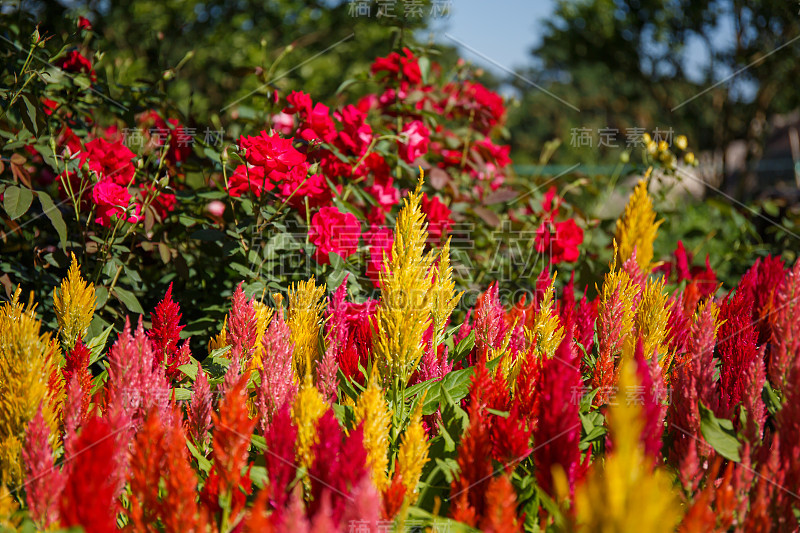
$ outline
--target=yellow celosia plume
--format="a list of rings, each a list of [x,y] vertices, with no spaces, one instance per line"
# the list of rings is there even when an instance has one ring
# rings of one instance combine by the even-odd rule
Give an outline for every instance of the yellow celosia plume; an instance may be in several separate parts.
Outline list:
[[[665,345],[667,336],[670,309],[667,305],[669,296],[663,291],[665,283],[663,278],[648,280],[638,305],[634,321],[635,333],[626,337],[624,348],[624,354],[628,357],[633,357],[639,336],[642,337],[644,358],[649,359],[655,354],[661,355],[666,353]],[[666,369],[669,365],[669,361],[663,361],[662,366]]]
[[[555,309],[555,290],[554,285],[556,274],[554,274],[546,290],[534,320],[533,331],[526,331],[526,336],[529,343],[536,346],[537,352],[542,356],[551,357],[563,340],[565,333]]]
[[[380,273],[381,302],[376,314],[377,333],[374,348],[375,358],[384,383],[395,380],[403,387],[417,367],[424,352],[422,340],[425,332],[431,323],[431,295],[433,254],[424,252],[427,236],[425,217],[421,210],[421,177],[415,191],[404,201],[404,205],[397,218],[391,257],[384,256],[385,272]]]
[[[78,337],[83,337],[91,322],[95,308],[95,289],[92,283],[86,283],[80,274],[80,267],[73,252],[67,277],[63,279],[60,288],[54,289],[53,296],[54,308],[62,339],[68,348],[72,348],[75,344]]]
[[[227,322],[228,318],[227,315],[224,318],[221,330],[219,334],[215,337],[211,338],[208,343],[208,352],[210,353],[216,350],[223,348],[228,345],[227,340]]]
[[[424,400],[424,395],[418,403],[403,436],[398,453],[397,463],[403,483],[406,488],[406,497],[410,505],[416,501],[417,488],[422,472],[422,470],[428,459],[429,444],[425,430],[422,423],[422,407]]]
[[[252,356],[248,365],[252,372],[261,367],[263,352],[263,347],[262,343],[264,335],[274,314],[274,310],[261,301],[254,301],[253,305],[256,312],[257,321],[256,330],[256,338]]]
[[[616,264],[612,261],[609,272],[605,277],[600,296],[600,302],[598,308],[598,326],[599,348],[602,355],[614,355],[621,350],[626,340],[630,337],[633,330],[635,313],[634,300],[640,289],[625,271],[616,268]]]
[[[57,435],[57,406],[61,399],[58,395],[60,388],[53,392],[48,388],[48,380],[55,369],[58,350],[57,343],[49,333],[40,334],[41,323],[35,316],[35,305],[31,302],[26,306],[18,301],[21,291],[18,287],[11,300],[0,307],[0,483],[15,485],[20,481],[22,473],[20,458],[20,453],[26,427],[41,405],[45,421],[51,429],[51,435]]]
[[[299,465],[307,469],[313,464],[313,446],[317,440],[317,423],[327,409],[327,405],[319,391],[314,385],[310,375],[306,375],[299,390],[294,402],[291,415],[298,432],[295,447],[295,453]]]
[[[293,354],[294,367],[298,380],[302,380],[303,376],[312,374],[314,363],[318,360],[319,350],[319,334],[323,311],[326,305],[323,297],[325,293],[325,285],[316,286],[313,275],[309,281],[297,283],[290,288],[288,296],[289,305],[287,323],[291,331],[291,339],[295,346]]]
[[[449,237],[439,253],[433,285],[431,292],[432,294],[431,311],[434,328],[434,338],[436,341],[441,340],[447,323],[453,310],[458,304],[464,292],[455,294],[455,284],[452,278],[452,269],[450,259],[450,237]]]
[[[652,167],[635,188],[621,218],[617,220],[615,240],[618,246],[617,254],[619,263],[624,263],[636,250],[636,260],[642,270],[646,273],[650,271],[653,254],[653,244],[655,240],[658,228],[662,221],[655,222],[656,214],[647,191],[647,179],[652,171]]]
[[[653,458],[646,455],[641,440],[641,435],[644,425],[641,407],[634,402],[621,401],[611,406],[609,416],[609,428],[614,449],[601,461],[595,459],[585,479],[576,489],[575,498],[576,518],[582,530],[608,533],[661,532],[673,532],[681,519],[680,503],[669,475],[665,470],[654,466]],[[623,391],[638,386],[634,360],[624,360],[621,366],[619,385]]]
[[[373,366],[373,371],[366,389],[359,397],[355,407],[355,416],[356,424],[363,424],[363,441],[364,447],[367,452],[367,460],[372,472],[372,479],[379,491],[384,491],[388,484],[387,470],[388,464],[389,431],[391,426],[391,416],[381,387],[378,383],[378,377]]]

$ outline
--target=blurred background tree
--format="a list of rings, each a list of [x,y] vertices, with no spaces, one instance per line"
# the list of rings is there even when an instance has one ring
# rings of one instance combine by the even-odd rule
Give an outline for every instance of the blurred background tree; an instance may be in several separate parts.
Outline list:
[[[536,157],[546,139],[559,138],[567,145],[556,154],[564,161],[615,162],[626,143],[627,128],[670,129],[688,136],[693,147],[722,153],[734,139],[746,140],[748,162],[752,163],[761,156],[771,116],[796,110],[800,104],[798,91],[784,90],[786,81],[800,76],[800,19],[797,2],[782,0],[559,0],[552,16],[546,22],[541,43],[532,50],[533,62],[520,74],[578,108],[578,112],[518,78],[511,83],[521,92],[521,103],[510,116],[511,143],[518,162]],[[574,146],[571,140],[575,128],[619,130],[618,148],[598,147]],[[740,194],[753,187],[752,178],[725,185]]]

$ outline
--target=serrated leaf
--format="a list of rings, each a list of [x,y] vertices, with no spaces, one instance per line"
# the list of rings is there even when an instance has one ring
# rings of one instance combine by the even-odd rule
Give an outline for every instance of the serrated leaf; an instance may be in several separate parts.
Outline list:
[[[4,208],[11,220],[15,220],[27,212],[31,205],[33,197],[32,190],[13,185],[5,189],[3,202]]]

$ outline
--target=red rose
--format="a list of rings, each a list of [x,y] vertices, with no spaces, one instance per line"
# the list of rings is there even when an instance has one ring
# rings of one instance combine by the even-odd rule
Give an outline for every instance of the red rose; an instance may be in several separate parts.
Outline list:
[[[403,48],[403,56],[394,51],[385,57],[376,59],[371,66],[371,71],[374,75],[380,72],[388,72],[395,76],[399,76],[401,80],[413,84],[419,84],[422,80],[418,60],[408,48]]]
[[[352,213],[343,213],[333,206],[321,208],[312,218],[309,230],[309,240],[317,247],[314,256],[319,264],[329,264],[329,253],[334,252],[344,258],[348,257],[357,252],[361,229],[358,220]]]
[[[134,153],[125,146],[121,140],[112,143],[100,138],[87,142],[81,157],[81,165],[88,164],[89,168],[97,173],[103,178],[109,179],[122,187],[126,187],[132,183],[135,173],[135,167],[131,160],[135,157]]]
[[[237,197],[251,193],[260,198],[262,191],[269,191],[273,189],[274,185],[267,176],[264,168],[259,166],[248,167],[247,165],[239,165],[229,179],[228,185],[228,189],[230,196]]]
[[[245,160],[253,166],[262,166],[274,179],[273,173],[286,173],[295,167],[305,165],[306,161],[305,155],[301,153],[293,147],[292,139],[283,139],[276,133],[270,136],[263,130],[258,136],[248,137],[241,136],[240,146],[246,151]]]
[[[85,73],[89,74],[92,81],[96,81],[96,74],[92,67],[91,62],[79,52],[73,49],[72,51],[68,52],[66,58],[61,63],[60,68],[66,72],[81,73]]]
[[[82,30],[92,30],[92,25],[90,21],[86,18],[82,16],[80,16],[78,20],[78,28]]]
[[[452,225],[452,221],[450,218],[451,210],[436,197],[429,198],[426,192],[422,198],[422,211],[425,213],[428,224],[428,232],[431,239],[435,241],[439,241],[443,234],[447,233]]]
[[[400,156],[405,162],[410,164],[418,158],[425,155],[428,151],[428,147],[430,139],[430,133],[427,127],[419,120],[415,120],[410,123],[406,124],[400,136],[403,142],[398,141],[398,147]]]
[[[543,222],[537,230],[535,241],[535,249],[539,252],[548,254],[552,263],[569,262],[575,262],[579,257],[579,252],[578,247],[583,241],[583,230],[571,218],[565,221],[553,223],[548,221]]]
[[[380,272],[385,271],[383,261],[384,253],[391,259],[391,251],[394,239],[394,233],[390,228],[373,226],[363,234],[365,242],[369,248],[369,256],[366,269],[366,273],[373,283],[376,288],[379,287],[379,280]]]

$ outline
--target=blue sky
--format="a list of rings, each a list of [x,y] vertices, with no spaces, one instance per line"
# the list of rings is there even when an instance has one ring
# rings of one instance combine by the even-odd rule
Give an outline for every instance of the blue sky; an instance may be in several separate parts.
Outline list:
[[[457,45],[443,34],[447,33],[483,55],[510,69],[523,66],[531,62],[529,50],[540,41],[542,20],[552,13],[556,3],[551,0],[498,0],[491,2],[476,0],[450,0],[450,16],[434,20],[435,41]],[[502,73],[488,61],[462,45],[461,52],[463,57],[480,65]]]
[[[541,42],[544,20],[552,14],[556,6],[555,0],[497,0],[491,3],[484,0],[435,0],[441,5],[449,5],[451,15],[433,20],[432,28],[434,41],[459,46],[462,57],[495,72],[498,76],[508,76],[503,70],[532,65],[531,48]],[[694,81],[702,82],[702,75],[709,62],[707,49],[699,37],[692,37],[686,42],[685,65],[687,76]],[[733,44],[734,29],[731,17],[724,14],[719,17],[717,30],[712,38],[715,47],[724,48]],[[755,90],[747,81],[737,77],[732,82],[740,97],[747,101]],[[733,73],[721,69],[714,74],[717,79],[722,79]]]

